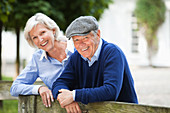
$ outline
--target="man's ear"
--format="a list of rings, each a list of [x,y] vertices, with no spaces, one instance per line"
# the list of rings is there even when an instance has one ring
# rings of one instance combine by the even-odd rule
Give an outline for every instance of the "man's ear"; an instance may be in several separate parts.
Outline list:
[[[97,35],[100,39],[100,30],[98,28],[97,33]]]

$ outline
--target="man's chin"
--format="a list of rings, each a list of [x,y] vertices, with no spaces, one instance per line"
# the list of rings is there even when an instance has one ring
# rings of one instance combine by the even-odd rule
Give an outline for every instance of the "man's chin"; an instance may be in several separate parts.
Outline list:
[[[85,58],[87,58],[87,56],[85,55],[80,54]]]

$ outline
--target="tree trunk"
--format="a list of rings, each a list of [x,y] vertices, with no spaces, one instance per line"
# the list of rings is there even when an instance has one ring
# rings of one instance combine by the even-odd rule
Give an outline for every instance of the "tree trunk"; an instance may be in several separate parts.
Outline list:
[[[148,58],[149,66],[152,66],[152,51],[150,47],[148,47]]]
[[[14,77],[14,81],[19,74],[20,72],[20,57],[19,53],[20,53],[19,49],[20,43],[20,28],[19,27],[15,29],[16,34],[17,38],[16,41],[17,45],[16,43],[17,46],[16,51],[17,49],[16,54],[16,76]]]
[[[152,63],[153,49],[153,40],[151,39],[146,41],[148,42],[147,43],[148,55],[149,66],[153,67],[151,66],[153,66]]]
[[[1,68],[2,70],[1,66],[2,68],[2,61],[1,63],[2,59],[1,54],[2,47],[1,43],[2,37],[2,30],[3,24],[0,20],[0,80],[2,80],[2,75]],[[3,102],[4,101],[0,100],[0,109],[4,108],[3,107]]]

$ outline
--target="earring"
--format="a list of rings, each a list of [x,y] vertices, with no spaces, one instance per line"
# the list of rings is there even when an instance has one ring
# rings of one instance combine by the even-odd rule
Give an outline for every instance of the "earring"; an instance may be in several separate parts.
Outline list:
[[[54,37],[56,37],[56,34],[54,34]]]

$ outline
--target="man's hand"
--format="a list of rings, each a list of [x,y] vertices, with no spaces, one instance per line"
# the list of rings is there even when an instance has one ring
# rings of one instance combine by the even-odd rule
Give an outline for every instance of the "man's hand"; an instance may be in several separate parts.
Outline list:
[[[67,105],[73,102],[74,100],[73,101],[73,96],[72,91],[66,90],[67,89],[63,89],[59,90],[60,93],[58,95],[57,99],[59,102],[61,107],[63,108]]]
[[[39,88],[38,91],[41,97],[43,102],[46,107],[51,107],[51,101],[54,102],[54,100],[51,90],[50,90],[46,87],[43,86]]]
[[[65,106],[65,108],[67,112],[68,113],[82,113],[80,108],[77,102],[73,101],[75,102],[73,102],[70,104]]]

